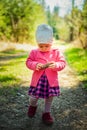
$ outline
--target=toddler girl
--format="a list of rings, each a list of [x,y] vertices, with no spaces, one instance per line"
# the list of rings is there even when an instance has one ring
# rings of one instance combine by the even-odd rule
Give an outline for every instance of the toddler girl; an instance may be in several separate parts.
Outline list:
[[[30,54],[26,61],[26,64],[29,69],[33,70],[32,80],[31,81],[28,94],[30,95],[30,99],[28,111],[28,115],[29,117],[33,117],[35,115],[37,107],[37,103],[38,99],[43,98],[45,102],[44,113],[43,111],[42,118],[43,122],[47,124],[52,124],[54,121],[54,119],[51,114],[51,107],[53,99],[55,96],[59,96],[60,92],[58,80],[58,71],[60,71],[63,69],[64,69],[66,63],[63,55],[58,49],[52,49],[53,39],[53,31],[51,27],[49,25],[45,24],[42,24],[38,26],[36,32],[36,42],[37,40],[38,47],[37,49],[31,50]]]

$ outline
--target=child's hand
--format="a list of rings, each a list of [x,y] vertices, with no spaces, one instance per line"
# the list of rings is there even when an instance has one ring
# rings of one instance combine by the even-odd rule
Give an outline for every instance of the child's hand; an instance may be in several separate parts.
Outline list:
[[[50,61],[48,68],[50,68],[54,69],[56,66],[56,62],[52,61],[51,63]]]
[[[44,64],[38,63],[36,66],[36,70],[38,70],[42,69],[43,65]]]

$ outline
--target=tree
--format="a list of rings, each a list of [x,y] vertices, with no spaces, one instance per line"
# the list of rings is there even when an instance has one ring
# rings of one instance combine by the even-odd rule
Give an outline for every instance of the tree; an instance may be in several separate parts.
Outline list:
[[[53,31],[53,32],[55,39],[58,39],[59,38],[58,33],[57,25],[58,17],[58,13],[59,9],[58,6],[54,6],[53,12],[51,14],[50,7],[48,6],[47,10],[46,14],[47,12],[47,17],[48,23],[51,27],[52,25]]]
[[[84,49],[87,49],[87,0],[84,0],[84,3],[82,13],[82,22],[79,34],[80,36],[80,40]]]
[[[1,7],[3,11],[3,13],[1,13],[1,17],[3,25],[2,24],[2,28],[0,28],[0,34],[3,34],[1,35],[7,37],[5,38],[12,40],[10,41],[19,42],[28,42],[32,41],[33,38],[34,40],[34,34],[36,27],[36,25],[42,22],[43,20],[44,22],[45,17],[45,13],[43,12],[45,12],[41,5],[34,1],[30,0],[11,0],[13,1],[9,0],[1,0],[0,2],[0,6],[1,5],[3,6]],[[2,29],[3,27],[4,31]],[[5,22],[4,21],[5,18]],[[3,24],[5,23],[5,25]]]
[[[73,23],[71,23],[70,26],[70,41],[73,41],[74,39],[74,30]],[[72,0],[72,4],[71,17],[72,21],[74,18],[74,8],[75,0]]]

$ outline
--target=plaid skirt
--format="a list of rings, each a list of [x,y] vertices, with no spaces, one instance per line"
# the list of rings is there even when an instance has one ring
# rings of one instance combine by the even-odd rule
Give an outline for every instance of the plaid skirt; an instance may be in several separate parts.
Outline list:
[[[60,91],[59,86],[51,87],[50,86],[48,82],[47,75],[46,77],[45,72],[40,78],[38,82],[36,87],[30,86],[29,88],[28,95],[31,95],[37,98],[47,98],[51,96],[59,96],[60,95]]]

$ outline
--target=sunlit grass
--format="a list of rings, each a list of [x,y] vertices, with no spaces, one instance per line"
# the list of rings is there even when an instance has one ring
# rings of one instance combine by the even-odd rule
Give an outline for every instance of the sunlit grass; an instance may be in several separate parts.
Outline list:
[[[28,70],[25,63],[26,61],[26,57],[27,59],[28,54],[22,51],[10,50],[8,50],[10,51],[0,52],[0,60],[1,58],[0,65],[0,85],[1,89],[3,86],[4,88],[11,87],[16,87],[20,85],[22,85],[22,83],[24,83],[29,82],[31,74],[31,71]],[[18,55],[15,55],[16,54]]]
[[[87,51],[84,50],[79,48],[73,48],[66,50],[65,54],[68,62],[75,70],[76,70],[80,80],[81,81],[83,82],[86,88],[87,88]]]

